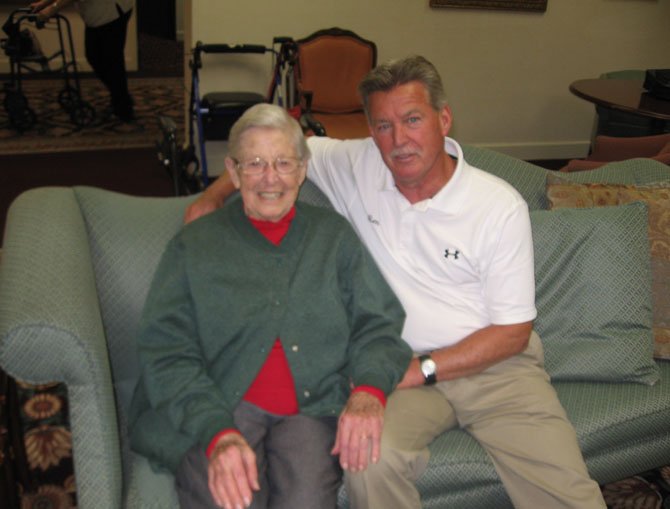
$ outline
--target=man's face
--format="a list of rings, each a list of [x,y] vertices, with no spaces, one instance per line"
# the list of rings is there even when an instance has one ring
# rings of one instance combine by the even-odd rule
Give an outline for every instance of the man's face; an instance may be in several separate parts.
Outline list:
[[[238,161],[243,163],[258,158],[269,163],[262,173],[255,175],[245,175],[232,159],[226,157],[226,165],[235,186],[240,192],[244,205],[245,213],[251,218],[275,222],[281,219],[293,206],[298,196],[299,189],[306,176],[306,164],[302,163],[297,170],[289,174],[279,174],[273,164],[279,158],[296,158],[294,145],[289,135],[281,130],[272,128],[251,128],[243,133],[240,138]]]
[[[371,135],[380,151],[384,161],[392,173],[396,184],[401,191],[405,188],[416,188],[441,181],[441,187],[449,177],[449,173],[445,173],[445,163],[444,138],[448,133],[451,126],[451,112],[447,106],[437,112],[430,104],[428,92],[421,82],[410,82],[398,86],[387,92],[373,92],[369,98],[369,118]]]

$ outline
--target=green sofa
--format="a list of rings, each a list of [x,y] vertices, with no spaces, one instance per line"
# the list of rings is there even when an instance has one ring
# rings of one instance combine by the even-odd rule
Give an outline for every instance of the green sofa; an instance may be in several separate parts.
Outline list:
[[[37,188],[21,195],[9,210],[0,266],[0,365],[9,375],[30,383],[61,382],[67,385],[79,508],[177,507],[170,474],[153,470],[147,461],[128,450],[126,419],[129,402],[139,371],[134,342],[141,309],[156,265],[167,241],[179,229],[189,198],[155,198],[133,197],[93,188]],[[582,246],[597,234],[588,230],[572,240],[574,249],[568,249],[555,211],[546,212],[545,181],[548,170],[487,150],[466,146],[468,161],[511,182],[524,196],[533,212],[533,229],[537,236],[538,304],[541,314],[537,325],[543,337],[548,368],[560,397],[576,429],[592,477],[603,484],[670,462],[670,362],[651,359],[647,252],[639,238],[646,239],[645,206],[627,205],[621,218],[632,236],[618,241],[637,245],[635,270],[604,289],[578,286],[562,291],[563,279],[575,286],[574,275],[584,270],[606,270],[611,248]],[[430,469],[417,481],[426,508],[503,508],[511,505],[492,465],[482,448],[462,430],[451,430],[432,443]],[[640,183],[668,180],[668,167],[650,160],[632,160],[582,174],[566,174],[570,180]],[[583,351],[571,328],[589,329],[589,323],[581,323],[591,310],[585,311],[595,300],[593,290],[612,306],[624,301],[639,322],[631,324],[622,319],[600,324],[597,315],[592,327],[597,335],[585,338]],[[618,338],[601,337],[612,327],[621,327],[624,342],[634,343],[633,352],[618,352]],[[327,206],[325,198],[307,182],[300,198]],[[595,227],[607,222],[607,217],[580,218]],[[589,259],[588,265],[575,268],[562,266]],[[626,290],[643,280],[642,291]],[[635,294],[637,301],[629,306],[627,293]],[[594,250],[604,255],[593,265]],[[345,492],[341,494],[340,506],[347,505]],[[628,315],[628,307],[614,313]],[[628,265],[615,259],[611,265]]]

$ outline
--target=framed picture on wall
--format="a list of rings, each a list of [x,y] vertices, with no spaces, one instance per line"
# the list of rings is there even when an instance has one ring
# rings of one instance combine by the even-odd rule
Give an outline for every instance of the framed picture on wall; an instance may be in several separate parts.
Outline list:
[[[546,12],[547,0],[430,0],[430,7],[447,7],[458,8],[481,9],[505,10],[528,11],[533,11]]]

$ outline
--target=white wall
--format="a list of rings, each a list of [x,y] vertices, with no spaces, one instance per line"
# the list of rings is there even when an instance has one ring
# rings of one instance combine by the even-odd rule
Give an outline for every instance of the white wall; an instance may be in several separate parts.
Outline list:
[[[79,72],[90,72],[91,68],[86,61],[84,45],[84,24],[74,5],[62,9],[61,14],[69,20],[77,67]],[[20,23],[20,29],[28,28],[35,34],[45,55],[49,57],[62,48],[58,38],[58,33],[54,23],[50,23],[43,29],[36,29],[35,24],[26,20]],[[138,53],[136,19],[135,10],[129,22],[125,51],[126,68],[130,71],[138,70]],[[8,7],[4,5],[0,6],[0,24],[4,23],[15,9],[21,6],[17,1],[17,5]],[[74,60],[69,52],[70,48],[67,27],[63,23],[62,28],[64,39],[64,47],[68,61]],[[8,73],[10,68],[9,59],[4,52],[0,52],[0,73]],[[54,60],[51,66],[52,70],[60,69],[60,61]],[[2,32],[0,38],[5,38],[6,34]],[[26,0],[24,5],[28,6],[30,1]],[[15,20],[20,19],[16,16]]]
[[[335,26],[349,29],[377,43],[380,61],[414,53],[422,54],[435,63],[442,74],[455,118],[455,124],[451,134],[462,142],[490,147],[524,158],[566,158],[583,156],[587,149],[593,120],[594,106],[570,94],[567,86],[576,79],[595,77],[608,70],[632,68],[670,68],[670,0],[549,0],[546,14],[533,13],[429,8],[429,0],[244,0],[192,0],[191,41],[270,44],[273,36],[286,35],[301,38],[319,29]],[[221,64],[206,60],[201,77],[202,91],[238,89],[264,91],[269,78],[269,62],[253,65],[249,56]]]

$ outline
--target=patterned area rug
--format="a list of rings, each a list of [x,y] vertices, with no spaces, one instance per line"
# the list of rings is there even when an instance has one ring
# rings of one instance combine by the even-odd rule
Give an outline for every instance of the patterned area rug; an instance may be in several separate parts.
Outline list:
[[[121,122],[109,112],[109,94],[97,78],[80,79],[80,92],[82,100],[93,108],[95,117],[90,124],[80,127],[73,123],[70,113],[59,104],[59,96],[66,86],[64,80],[41,79],[22,80],[23,93],[35,115],[34,125],[22,133],[11,126],[5,100],[7,96],[3,93],[3,106],[0,110],[0,154],[42,153],[64,151],[147,147],[153,146],[160,137],[157,115],[167,115],[176,122],[183,141],[184,115],[184,82],[182,77],[163,77],[159,78],[129,78],[130,92],[134,99],[136,120],[130,123]]]

